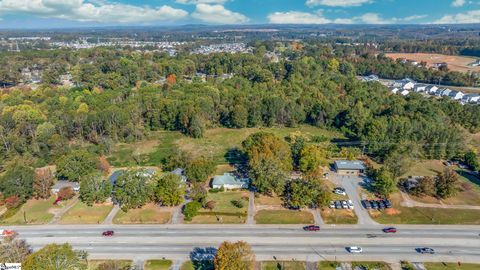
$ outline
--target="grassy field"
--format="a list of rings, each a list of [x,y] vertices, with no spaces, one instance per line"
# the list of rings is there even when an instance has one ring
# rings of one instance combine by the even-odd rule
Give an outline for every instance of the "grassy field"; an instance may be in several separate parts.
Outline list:
[[[171,221],[171,212],[161,208],[156,205],[151,203],[146,205],[139,209],[131,209],[127,212],[119,211],[113,220],[113,224],[165,224]]]
[[[363,267],[367,269],[386,270],[390,270],[390,268],[388,264],[383,262],[352,262],[352,268],[355,269],[357,268],[355,267]]]
[[[274,206],[282,206],[283,204],[282,198],[278,196],[268,196],[259,194],[255,199],[255,205]]]
[[[452,166],[451,168],[458,172],[460,182],[457,195],[451,198],[441,200],[442,204],[461,205],[480,205],[480,179],[477,177],[467,173],[466,171],[461,169],[456,166]],[[425,161],[419,162],[404,175],[401,177],[416,176],[434,176],[438,173],[444,171],[446,167],[441,160],[429,160]],[[425,203],[433,203],[437,204],[441,202],[436,198],[428,196],[423,197],[411,197],[415,200]]]
[[[180,269],[183,270],[214,270],[213,263],[214,262],[208,261],[203,262],[205,263],[199,262],[195,262],[195,263],[191,261],[188,261],[184,263]]]
[[[88,270],[107,269],[128,270],[129,270],[132,264],[132,261],[126,260],[89,260],[88,263]],[[112,264],[108,264],[109,268],[99,268],[102,267],[102,264],[107,264],[107,263],[111,263]]]
[[[207,201],[215,201],[215,208],[212,210],[205,209],[201,209],[198,216],[194,217],[192,221],[187,223],[202,224],[245,223],[248,209],[248,191],[227,191],[225,192],[213,193],[209,193],[207,197]],[[243,208],[238,208],[232,204],[232,200],[239,200],[243,202]]]
[[[353,210],[341,209],[331,209],[327,208],[320,211],[322,218],[326,224],[357,224],[358,222],[358,218]]]
[[[312,214],[308,212],[304,211],[286,210],[261,210],[256,213],[255,218],[257,224],[310,224],[314,223],[314,219]]]
[[[172,265],[172,261],[170,260],[150,260],[146,261],[144,266],[144,270],[169,270]]]
[[[327,261],[322,261],[318,263],[318,270],[336,270],[336,267],[340,265],[341,264],[337,262]]]
[[[432,208],[426,208],[416,207],[412,208],[400,206],[401,196],[398,192],[390,197],[395,208],[382,211],[370,210],[370,214],[375,221],[384,224],[452,224],[475,225],[480,225],[480,210],[456,209]]]
[[[114,206],[111,204],[100,204],[94,205],[90,207],[83,203],[79,201],[79,202],[63,215],[60,221],[61,224],[100,224],[106,217]]]
[[[247,138],[250,134],[261,131],[271,132],[282,138],[294,132],[302,132],[306,137],[321,136],[328,139],[337,138],[344,138],[342,134],[337,132],[329,131],[316,127],[304,125],[296,128],[256,128],[234,129],[220,128],[210,129],[206,131],[203,138],[199,139],[190,138],[178,132],[168,131],[152,132],[150,136],[142,141],[128,144],[122,143],[115,145],[108,159],[111,164],[116,167],[141,166],[157,166],[177,148],[186,151],[193,157],[205,156],[213,158],[217,164],[227,164],[238,160],[234,150],[241,147],[241,142]]]
[[[423,61],[427,63],[427,66],[431,66],[435,63],[444,62],[448,63],[448,68],[453,71],[464,72],[480,72],[480,67],[472,67],[468,65],[475,62],[476,58],[472,57],[461,56],[451,55],[433,54],[429,53],[387,53],[386,56],[395,59],[401,59],[405,58],[409,60],[414,60],[419,62]]]
[[[49,222],[53,219],[54,216],[53,211],[58,210],[72,202],[70,201],[65,201],[56,206],[52,205],[56,198],[52,196],[52,197],[46,200],[40,200],[32,199],[28,201],[14,214],[4,219],[2,218],[0,221],[1,224],[13,225],[32,224],[45,224]]]
[[[456,263],[426,263],[424,264],[427,269],[428,270],[476,270],[480,269],[480,264],[461,264],[460,266]]]
[[[280,269],[285,270],[299,270],[306,269],[306,265],[305,262],[289,261],[265,261],[260,263],[261,267],[259,268],[262,270],[276,270]]]

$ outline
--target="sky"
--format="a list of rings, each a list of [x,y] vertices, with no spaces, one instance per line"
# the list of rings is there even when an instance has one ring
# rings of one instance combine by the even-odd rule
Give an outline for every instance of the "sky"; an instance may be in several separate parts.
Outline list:
[[[100,26],[123,26],[205,24],[219,25],[238,24],[391,24],[447,24],[480,23],[480,0],[142,0],[0,0],[0,28],[54,28]]]

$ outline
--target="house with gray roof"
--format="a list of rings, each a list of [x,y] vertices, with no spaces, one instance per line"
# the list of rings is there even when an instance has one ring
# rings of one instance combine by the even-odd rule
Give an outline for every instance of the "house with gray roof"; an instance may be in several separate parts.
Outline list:
[[[248,188],[250,183],[250,179],[246,178],[240,178],[231,173],[226,173],[223,175],[218,175],[213,178],[212,183],[212,188],[216,188],[218,189],[223,187],[223,188],[227,190],[230,189],[244,189]]]
[[[334,168],[337,173],[343,175],[357,175],[365,172],[366,168],[363,162],[358,160],[351,160],[353,161],[347,160],[336,160],[334,164]]]
[[[73,191],[78,192],[79,192],[80,188],[80,186],[78,182],[72,182],[64,180],[58,180],[51,188],[52,193],[56,194],[63,188],[68,188],[68,187],[72,188]]]

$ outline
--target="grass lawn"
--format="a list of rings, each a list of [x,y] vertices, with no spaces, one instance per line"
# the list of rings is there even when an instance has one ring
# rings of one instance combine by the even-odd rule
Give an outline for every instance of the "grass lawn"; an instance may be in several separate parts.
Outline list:
[[[281,197],[274,195],[275,196],[271,196],[261,195],[261,194],[256,197],[255,198],[255,205],[277,206],[281,206],[283,205],[283,201]]]
[[[459,189],[457,195],[451,198],[441,200],[443,204],[462,205],[480,205],[480,179],[477,177],[467,173],[466,171],[455,166],[450,167],[459,173]],[[441,160],[427,160],[416,164],[404,175],[401,177],[416,176],[436,176],[438,172],[443,172],[446,167]],[[412,199],[425,203],[433,203],[437,204],[441,202],[436,198],[428,196],[419,198],[420,197],[412,197]]]
[[[286,210],[261,210],[256,213],[255,218],[257,224],[314,224],[314,219],[312,214],[308,212],[304,211]]]
[[[161,208],[154,204],[148,204],[143,207],[139,209],[131,209],[127,212],[120,210],[114,218],[112,223],[119,224],[164,224],[168,223],[171,219],[171,212],[167,211]]]
[[[341,209],[333,209],[325,208],[320,211],[322,218],[326,224],[357,224],[358,222],[358,218],[353,210]]]
[[[289,261],[265,261],[260,263],[261,267],[260,269],[263,270],[276,270],[280,269],[285,270],[297,270],[306,269],[306,265],[305,262]]]
[[[212,261],[197,262],[187,261],[181,266],[180,270],[214,270],[213,263]]]
[[[321,136],[327,139],[340,138],[345,138],[341,133],[306,125],[303,125],[296,128],[254,128],[236,129],[220,128],[208,129],[205,133],[203,138],[197,139],[191,138],[175,131],[163,131],[151,132],[145,140],[132,143],[119,143],[114,146],[112,152],[108,157],[109,163],[116,167],[143,166],[157,166],[177,148],[186,151],[193,157],[207,156],[213,158],[217,164],[226,164],[237,161],[239,157],[236,155],[234,150],[241,147],[241,142],[247,138],[250,134],[261,131],[270,132],[274,133],[278,137],[283,138],[291,133],[299,131],[308,137]]]
[[[460,266],[456,263],[424,263],[425,267],[429,270],[476,270],[480,269],[480,264],[461,264],[461,266]]]
[[[394,206],[394,208],[382,211],[372,210],[369,211],[373,219],[382,224],[453,224],[476,225],[480,225],[480,210],[456,209],[432,208],[422,208],[418,207],[410,208],[400,206],[401,195],[398,193],[391,195],[391,200]]]
[[[76,205],[71,208],[68,212],[63,215],[60,221],[61,224],[100,224],[106,217],[114,206],[111,204],[97,204],[90,207],[83,203],[79,201]]]
[[[352,268],[354,269],[357,267],[362,267],[362,266],[369,270],[369,269],[384,270],[390,270],[390,268],[388,264],[384,262],[352,262]]]
[[[144,266],[144,270],[169,270],[172,265],[172,261],[170,260],[150,260],[146,261]]]
[[[108,269],[129,270],[132,264],[132,261],[128,260],[89,260],[88,263],[88,270],[107,269]],[[104,264],[109,266],[109,268],[105,268]]]
[[[201,224],[204,223],[208,224],[217,223],[245,223],[248,210],[248,199],[249,193],[246,191],[225,191],[227,192],[212,193],[208,193],[207,201],[215,201],[215,208],[212,210],[205,209],[201,209],[196,217],[191,221],[187,223]],[[239,208],[235,207],[231,201],[234,200],[239,200],[243,202],[243,207]]]
[[[336,270],[336,267],[340,265],[341,264],[337,262],[327,261],[322,261],[318,263],[318,270]]]
[[[4,219],[2,218],[0,222],[2,224],[14,225],[29,224],[45,224],[51,221],[54,216],[53,211],[61,208],[66,206],[70,201],[61,202],[58,206],[54,206],[53,203],[56,198],[53,196],[46,200],[39,199],[41,200],[32,199],[28,201],[17,211],[13,215],[8,217]],[[8,216],[8,211],[4,213]],[[27,222],[24,221],[26,217]]]

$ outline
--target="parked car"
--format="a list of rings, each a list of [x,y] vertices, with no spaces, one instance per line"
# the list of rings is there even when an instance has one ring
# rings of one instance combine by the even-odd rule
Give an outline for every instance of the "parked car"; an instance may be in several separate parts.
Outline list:
[[[416,248],[416,250],[418,253],[425,254],[433,254],[435,253],[434,249],[426,247],[422,247],[420,248]]]
[[[337,209],[341,209],[342,207],[341,203],[339,202],[341,201],[335,201],[335,208]]]
[[[331,209],[335,208],[335,203],[332,201],[331,200],[329,207],[329,208],[333,208]]]
[[[352,201],[353,200],[349,200],[347,201],[349,209],[354,209],[354,205]]]
[[[114,235],[114,231],[110,230],[106,231],[105,230],[102,234],[102,236],[109,237],[110,237]]]
[[[339,195],[346,196],[346,193],[344,189],[342,188],[337,187],[337,189],[336,187],[333,191],[334,193]]]
[[[382,202],[384,201],[379,201],[377,202],[378,204],[379,209],[385,209],[386,207],[384,203]]]
[[[311,225],[303,227],[304,230],[307,231],[319,231],[320,229],[320,227],[315,225]]]
[[[375,201],[370,201],[371,207],[374,209],[379,209],[379,206],[377,202]]]
[[[348,209],[348,205],[347,201],[343,200],[341,202],[343,210],[344,209]]]
[[[390,200],[387,199],[385,200],[384,201],[386,208],[392,208],[392,204]]]
[[[384,228],[382,231],[385,233],[396,233],[397,231],[397,229],[393,227],[386,227],[388,228]]]
[[[350,253],[362,253],[363,251],[361,247],[353,246],[349,247],[346,247],[346,250]]]
[[[365,209],[371,209],[371,205],[369,201],[367,200],[362,200],[362,204]]]

